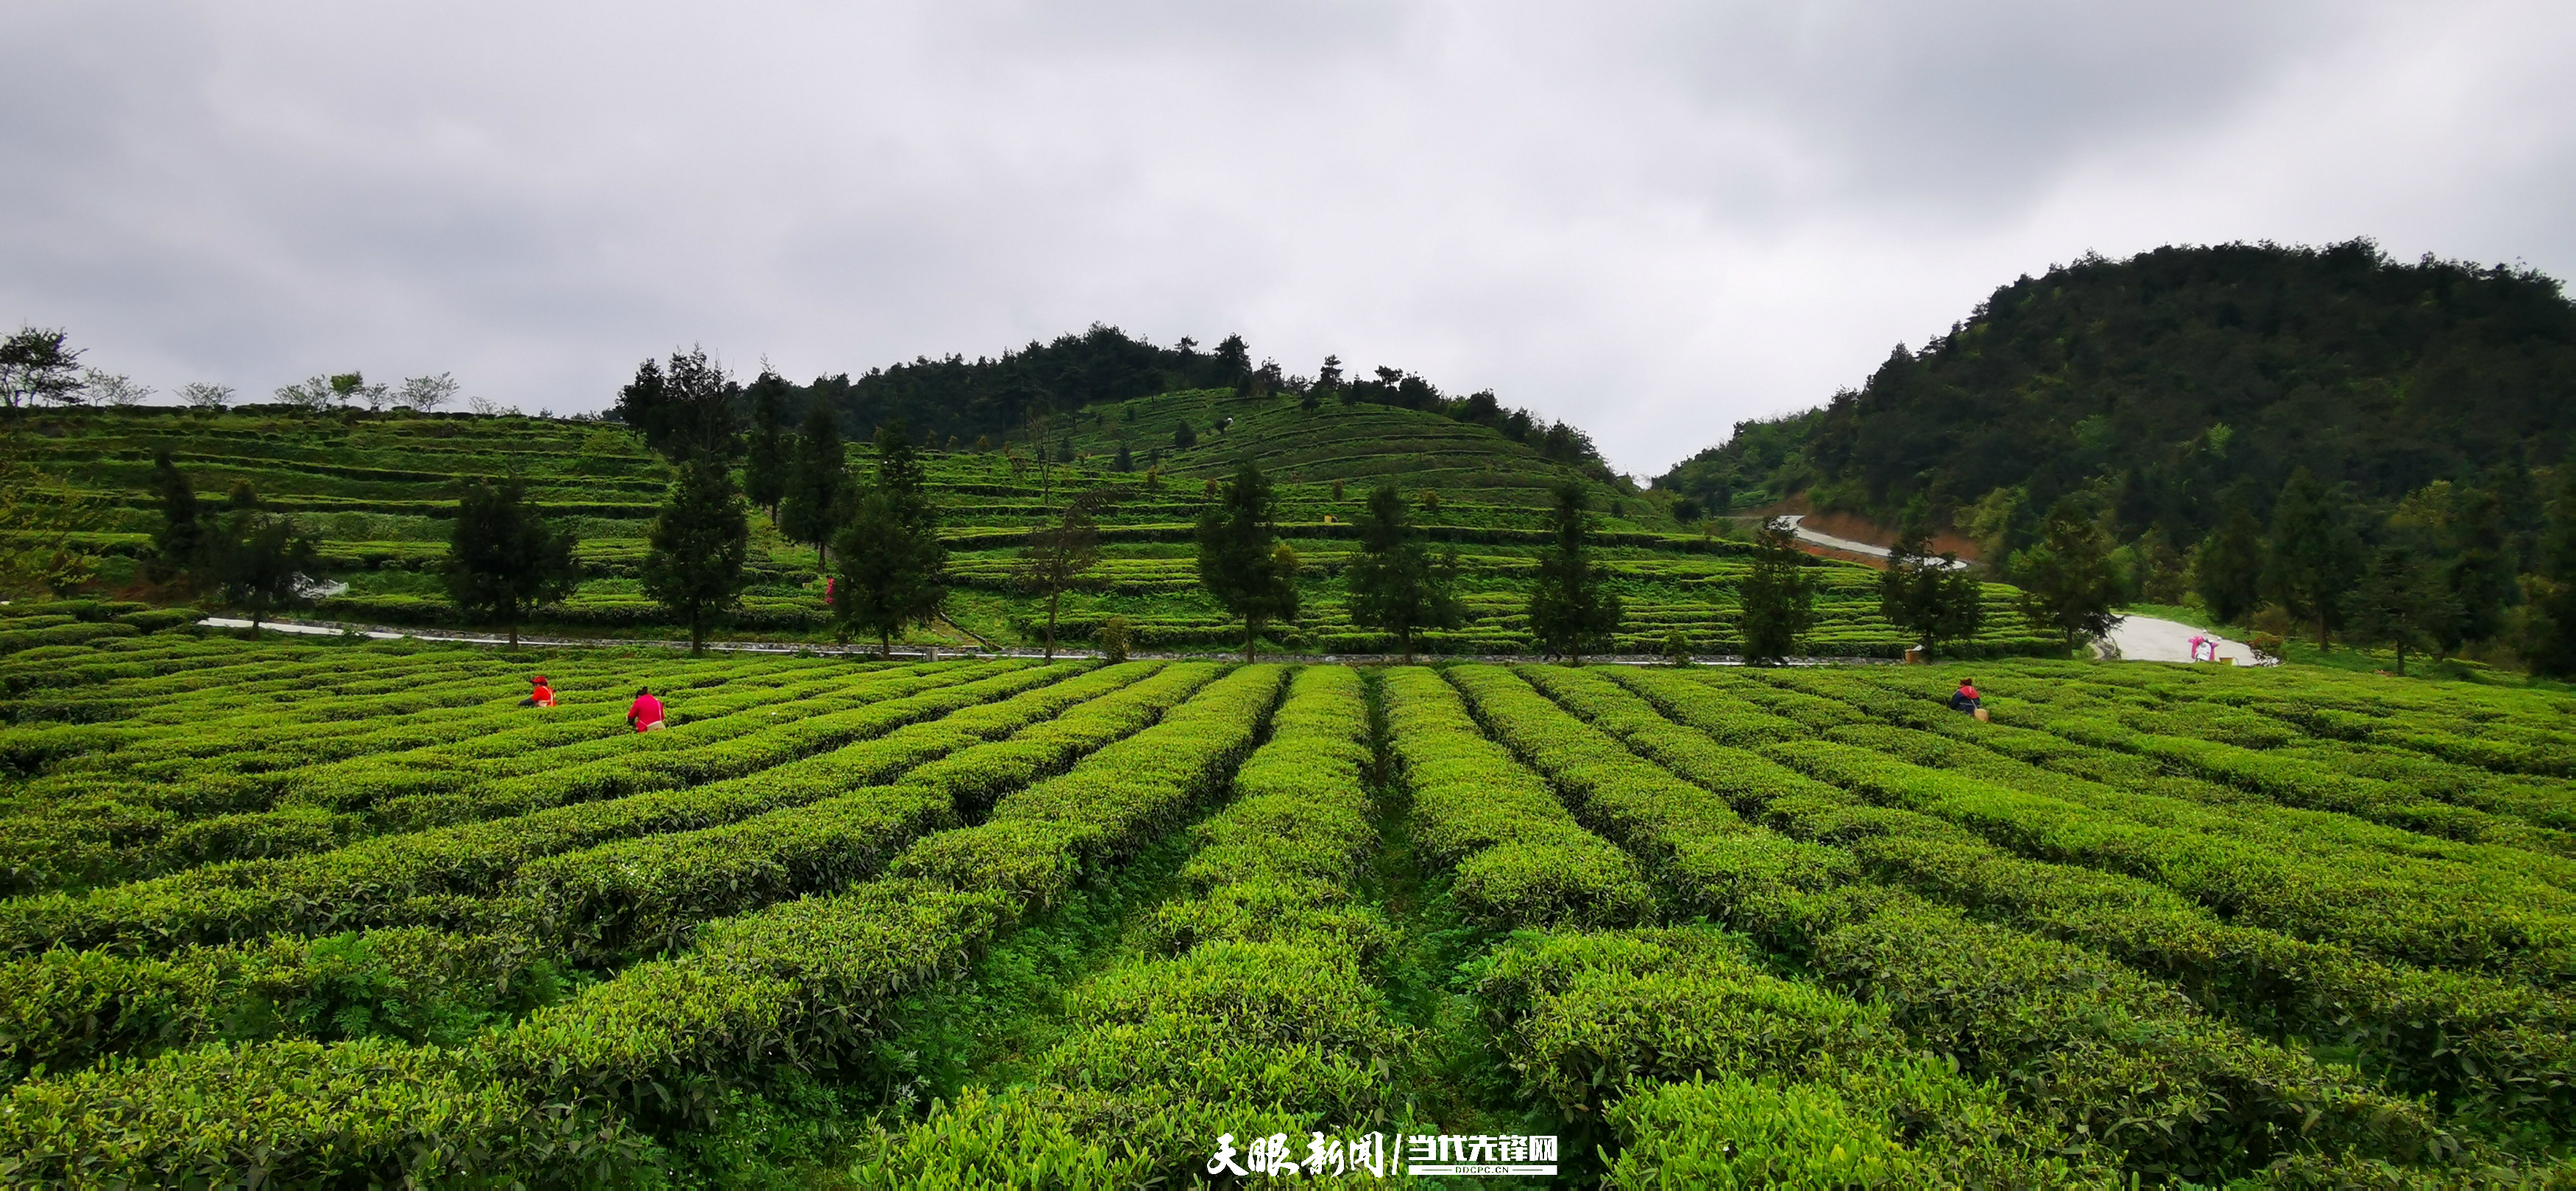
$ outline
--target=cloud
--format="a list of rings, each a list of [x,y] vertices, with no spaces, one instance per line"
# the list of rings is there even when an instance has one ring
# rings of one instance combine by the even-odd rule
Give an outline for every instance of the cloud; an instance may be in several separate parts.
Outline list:
[[[1394,364],[1586,425],[1620,467],[1647,473],[1722,437],[1735,420],[1803,407],[1864,378],[1893,343],[1938,335],[1997,285],[2092,249],[2114,254],[2181,240],[2379,238],[2394,251],[2520,260],[2563,275],[2570,263],[2570,19],[2547,5],[1903,4],[1177,4],[659,5],[225,6],[27,1],[0,9],[0,203],[0,317],[69,327],[97,361],[161,386],[212,378],[255,393],[320,370],[453,371],[474,391],[529,408],[599,408],[638,358],[687,342],[803,377],[953,351],[976,356],[1105,320],[1163,341],[1238,332],[1297,372],[1335,351],[1359,367]]]

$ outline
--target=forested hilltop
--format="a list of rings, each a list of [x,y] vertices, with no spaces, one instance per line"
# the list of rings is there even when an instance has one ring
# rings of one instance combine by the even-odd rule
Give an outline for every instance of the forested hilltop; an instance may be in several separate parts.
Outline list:
[[[1326,356],[1312,376],[1289,372],[1273,359],[1255,364],[1244,337],[1230,334],[1208,351],[1189,336],[1166,348],[1097,322],[1085,331],[970,360],[955,354],[872,368],[854,378],[844,371],[799,386],[766,371],[753,385],[752,398],[768,387],[793,419],[818,402],[838,415],[842,432],[868,438],[878,426],[900,422],[934,446],[954,437],[962,444],[982,439],[994,445],[1033,435],[1063,434],[1100,415],[1096,407],[1169,392],[1226,389],[1239,398],[1289,397],[1311,413],[1322,403],[1383,406],[1436,413],[1496,430],[1512,441],[1536,448],[1551,462],[1580,466],[1598,480],[1612,479],[1587,434],[1565,422],[1543,423],[1525,409],[1504,408],[1490,390],[1452,396],[1418,374],[1394,367],[1346,368],[1338,356]],[[1140,439],[1131,445],[1141,455],[1157,445]],[[639,370],[639,383],[649,383],[650,359]]]
[[[2001,287],[1966,320],[1916,352],[1899,347],[1862,385],[1805,414],[1738,424],[1733,438],[1678,465],[1655,483],[1713,511],[1758,507],[1793,496],[1895,525],[1913,516],[1965,532],[2007,577],[2042,538],[2052,509],[2083,517],[2118,545],[2123,576],[2135,595],[2176,602],[2195,592],[2230,620],[2271,605],[2291,620],[2362,636],[2409,635],[2405,628],[2362,633],[2376,613],[2359,605],[2362,581],[2384,561],[2397,588],[2429,569],[2448,594],[2408,613],[2436,649],[2551,627],[2531,620],[2576,562],[2551,544],[2548,514],[2576,428],[2576,311],[2557,280],[2527,269],[2430,260],[2400,264],[2359,240],[2320,248],[2244,245],[2164,248],[2116,262],[2095,256]]]

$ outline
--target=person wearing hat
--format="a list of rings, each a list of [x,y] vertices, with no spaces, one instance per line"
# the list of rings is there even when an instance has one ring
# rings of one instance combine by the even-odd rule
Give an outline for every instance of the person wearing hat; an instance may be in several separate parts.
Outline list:
[[[555,706],[555,697],[546,676],[540,674],[532,677],[533,689],[531,695],[518,704],[524,707],[541,707],[550,708]]]

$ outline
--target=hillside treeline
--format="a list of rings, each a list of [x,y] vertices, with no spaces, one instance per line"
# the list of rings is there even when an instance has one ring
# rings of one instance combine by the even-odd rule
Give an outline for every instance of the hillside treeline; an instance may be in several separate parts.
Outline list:
[[[870,439],[879,427],[902,423],[926,443],[1027,441],[1039,420],[1055,422],[1088,406],[1181,390],[1231,388],[1243,394],[1296,394],[1309,403],[1373,404],[1439,413],[1499,430],[1516,441],[1538,447],[1549,459],[1606,472],[1588,435],[1567,423],[1544,423],[1526,409],[1505,408],[1490,390],[1454,397],[1417,374],[1390,367],[1345,370],[1338,357],[1328,356],[1312,376],[1287,372],[1273,359],[1255,363],[1243,336],[1230,334],[1210,349],[1187,337],[1166,348],[1097,322],[1085,331],[970,361],[960,354],[872,368],[862,375],[834,374],[800,385],[766,374],[754,384],[775,384],[787,419],[800,423],[814,402],[822,402],[834,412],[841,434]]]
[[[2384,549],[2445,574],[2473,639],[2504,636],[2517,609],[2556,574],[2546,515],[2576,429],[2576,312],[2557,280],[2524,268],[2426,260],[2401,264],[2359,240],[2320,248],[2244,245],[2164,248],[2116,262],[2095,256],[2001,287],[1966,320],[1915,352],[1900,347],[1861,385],[1804,414],[1739,424],[1731,440],[1679,464],[1656,484],[1718,511],[1804,494],[1815,507],[1856,511],[1896,524],[1912,504],[1972,537],[2007,578],[2061,504],[2079,509],[2115,541],[2133,594],[2174,598],[2208,587],[2201,549],[2224,527],[2253,525],[2280,540],[2285,492],[2299,526],[2337,525],[2340,574],[2354,585]],[[2300,603],[2257,578],[2250,587],[2256,605]]]

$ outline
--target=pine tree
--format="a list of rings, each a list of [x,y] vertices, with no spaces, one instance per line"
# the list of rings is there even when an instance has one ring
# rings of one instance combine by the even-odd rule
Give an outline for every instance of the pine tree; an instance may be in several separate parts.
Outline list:
[[[453,523],[445,576],[449,595],[461,610],[505,626],[511,649],[519,645],[518,628],[525,614],[533,608],[567,598],[580,582],[573,535],[550,526],[525,498],[523,482],[512,479],[497,485],[477,481],[462,497]]]
[[[1459,565],[1454,549],[1433,557],[1407,516],[1405,500],[1397,486],[1390,482],[1371,491],[1366,511],[1358,522],[1361,549],[1347,569],[1349,615],[1354,624],[1394,633],[1405,664],[1413,662],[1415,633],[1422,629],[1456,627],[1464,615],[1453,589]]]
[[[1973,639],[1982,626],[1981,588],[1951,552],[1933,556],[1928,551],[1930,513],[1924,501],[1918,496],[1907,510],[1899,540],[1891,550],[1888,567],[1881,575],[1881,613],[1890,623],[1914,636],[1927,656],[1942,642]]]
[[[2560,678],[2576,677],[2576,459],[2559,464],[2559,493],[2547,506],[2545,519],[2537,532],[2537,571],[2532,582],[2532,602],[2520,648],[2535,674]]]
[[[2055,501],[2042,521],[2041,541],[2016,555],[2014,569],[2021,578],[2023,615],[2032,625],[2059,633],[2071,652],[2086,641],[2103,637],[2123,618],[2111,611],[2122,597],[2118,577],[2111,563],[2109,538],[2072,495]]]
[[[2363,568],[2359,544],[2349,527],[2342,497],[2302,466],[2294,471],[2276,502],[2264,580],[2267,591],[2294,617],[2313,622],[2321,652],[2330,648],[2328,631],[2343,621],[2342,599],[2358,579]]]
[[[747,391],[751,410],[752,427],[747,446],[744,485],[749,502],[766,512],[776,526],[791,469],[791,435],[785,430],[783,406],[790,386],[766,366]]]
[[[1540,558],[1528,610],[1533,635],[1544,654],[1579,663],[1583,654],[1607,649],[1624,613],[1620,597],[1609,589],[1609,568],[1592,561],[1587,542],[1593,527],[1587,490],[1578,482],[1568,481],[1556,486],[1555,503],[1545,522],[1552,543]]]
[[[2443,575],[2457,613],[2445,648],[2455,648],[2458,642],[2494,640],[2505,629],[2506,610],[2519,596],[2515,562],[2499,497],[2492,491],[2467,487],[2458,492],[2453,518],[2459,548]]]
[[[1045,656],[1050,662],[1054,658],[1060,597],[1063,592],[1078,585],[1100,559],[1098,527],[1093,512],[1102,499],[1099,491],[1071,500],[1056,524],[1033,531],[1016,570],[1021,587],[1046,597],[1047,617],[1044,639]]]
[[[845,447],[838,433],[836,418],[827,404],[818,400],[810,406],[801,431],[793,444],[787,480],[780,506],[780,530],[787,539],[818,549],[818,571],[828,573],[828,550],[840,527],[845,499],[855,495],[847,491]]]
[[[1185,450],[1196,446],[1197,436],[1187,419],[1182,419],[1176,426],[1173,438],[1174,449]]]
[[[299,532],[290,517],[268,512],[247,482],[236,482],[215,538],[208,544],[211,566],[223,602],[248,614],[255,637],[263,621],[276,611],[306,605],[308,585],[322,573],[317,539]]]
[[[154,487],[160,498],[163,525],[155,535],[150,570],[155,578],[165,582],[187,580],[205,564],[205,526],[200,523],[197,497],[188,478],[177,469],[170,453],[165,449],[156,452],[154,464]]]
[[[949,592],[945,582],[945,548],[938,535],[936,511],[926,496],[926,471],[910,441],[906,425],[901,421],[879,428],[874,443],[878,460],[875,481],[857,502],[847,525],[836,540],[839,570],[834,612],[843,628],[879,636],[882,656],[891,657],[892,636],[913,624],[926,624],[939,617]]]
[[[728,472],[718,460],[696,460],[683,465],[648,533],[648,553],[638,576],[644,593],[665,607],[674,619],[689,627],[692,655],[702,653],[705,636],[719,618],[731,610],[751,578],[745,569],[748,550],[748,511]]]
[[[2240,623],[2254,611],[2261,597],[2265,557],[2262,528],[2242,490],[2230,492],[2221,521],[2197,546],[2193,567],[2195,587],[2210,615],[2223,625]]]
[[[1127,443],[1123,440],[1118,443],[1113,465],[1115,471],[1122,473],[1132,473],[1134,469],[1134,462]]]
[[[1245,658],[1253,660],[1260,631],[1270,620],[1294,618],[1298,609],[1295,554],[1275,538],[1277,500],[1269,482],[1252,460],[1243,461],[1233,479],[1218,490],[1217,502],[1202,512],[1196,529],[1197,567],[1203,586],[1222,608],[1245,621]]]
[[[2461,615],[2456,596],[2440,572],[2422,565],[2408,547],[2382,547],[2346,603],[2351,632],[2365,643],[2390,645],[2395,651],[2396,674],[2404,675],[2407,649],[2436,647]]]
[[[1772,518],[1755,532],[1756,554],[1749,573],[1739,586],[1744,659],[1750,665],[1780,664],[1800,649],[1803,637],[1813,627],[1815,580],[1809,572],[1810,559],[1796,548],[1794,531],[1784,518]]]
[[[661,453],[675,465],[699,459],[729,462],[743,450],[734,403],[742,390],[698,347],[686,353],[673,351],[666,367],[648,358],[639,367],[635,380],[621,390],[615,411],[619,419],[640,432],[649,448]]]

